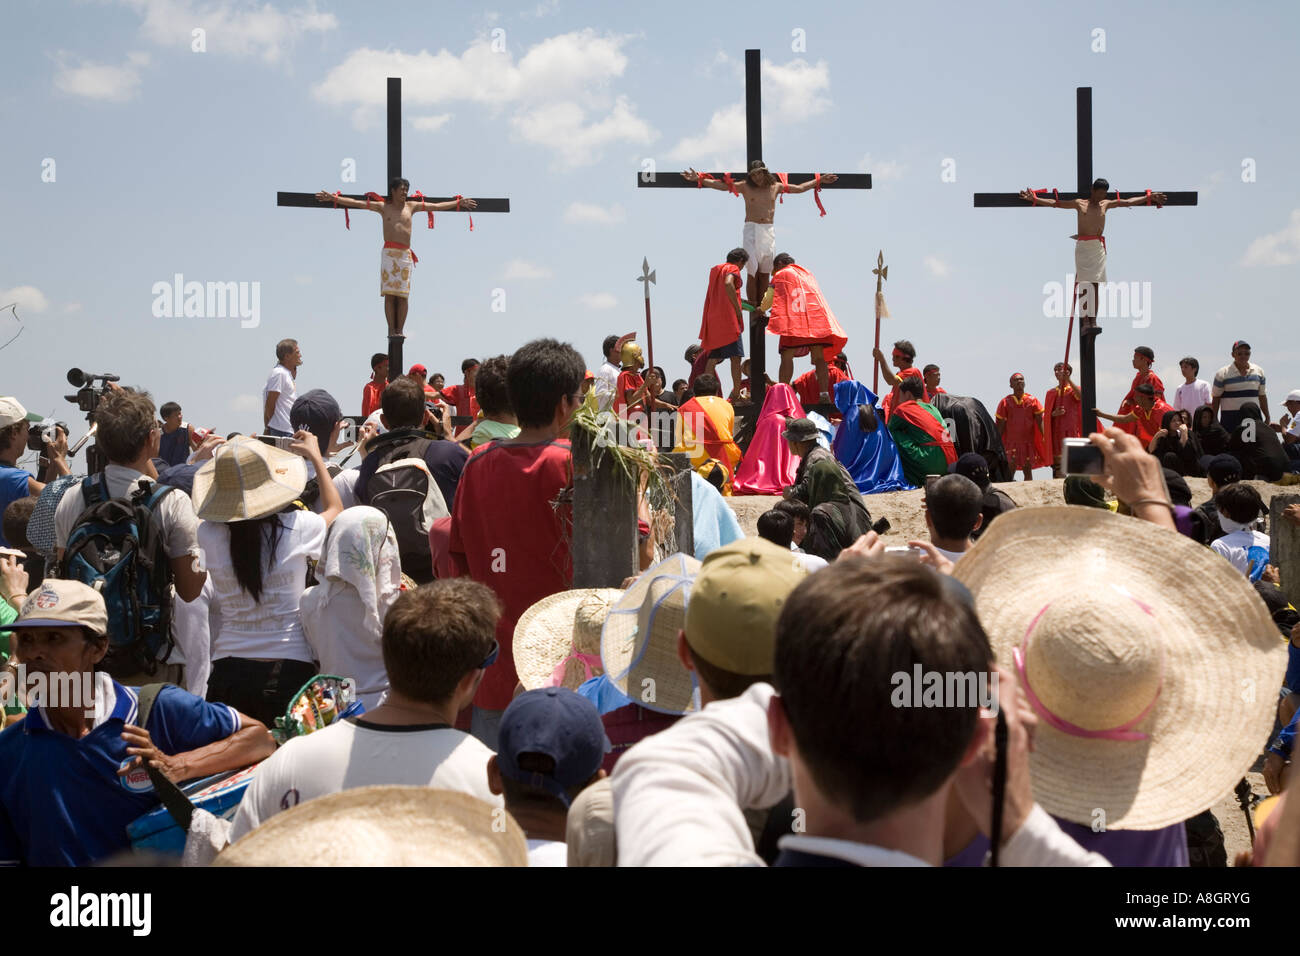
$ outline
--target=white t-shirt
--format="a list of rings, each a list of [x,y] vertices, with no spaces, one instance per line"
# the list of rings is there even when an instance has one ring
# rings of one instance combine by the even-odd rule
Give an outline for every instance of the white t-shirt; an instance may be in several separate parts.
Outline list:
[[[562,841],[535,839],[527,839],[528,863],[529,867],[567,867],[567,844]]]
[[[1191,383],[1185,383],[1177,388],[1173,407],[1177,410],[1185,410],[1193,413],[1198,406],[1212,404],[1211,384],[1203,380],[1198,379]]]
[[[196,536],[198,523],[191,498],[180,491],[172,491],[164,496],[154,513],[162,532],[166,554],[170,558],[199,554]],[[86,504],[79,485],[73,485],[61,498],[55,516],[56,548],[65,548],[70,533]],[[103,470],[109,496],[114,498],[127,497],[136,491],[141,481],[158,482],[132,468],[110,464]]]
[[[598,411],[607,411],[612,408],[617,380],[620,373],[619,368],[606,360],[595,374],[595,380],[593,387],[596,393]]]
[[[360,472],[359,466],[341,471],[333,480],[334,486],[340,497],[344,508],[354,507],[360,503],[355,492],[355,488]]]
[[[1285,430],[1285,434],[1294,437],[1300,438],[1300,416],[1295,416],[1290,422],[1288,426]]]
[[[1270,536],[1254,529],[1243,529],[1230,532],[1210,543],[1211,549],[1225,558],[1240,572],[1253,580],[1257,580],[1268,560],[1270,545]]]
[[[198,539],[213,587],[213,603],[221,614],[221,625],[212,642],[212,661],[230,657],[313,661],[314,655],[304,636],[299,609],[300,600],[305,589],[307,560],[320,561],[327,530],[326,522],[320,516],[310,512],[297,510],[276,515],[283,528],[273,557],[263,548],[263,590],[260,602],[256,602],[238,584],[230,558],[230,538],[228,525],[218,522],[204,521],[199,524]]]
[[[935,550],[949,560],[955,563],[964,557],[965,552],[956,552],[936,547]]]
[[[495,807],[504,806],[502,796],[492,794],[488,786],[487,763],[493,752],[474,737],[453,728],[405,726],[390,727],[367,723],[363,716],[341,722],[306,736],[293,738],[260,765],[235,814],[230,837],[232,843],[279,812],[306,801],[348,789],[379,785],[427,786],[464,792]]]
[[[277,364],[270,372],[262,393],[262,404],[264,410],[267,396],[271,392],[277,392],[278,396],[273,415],[267,427],[273,428],[289,433],[293,432],[290,419],[290,412],[296,397],[296,381],[292,373],[282,365]]]
[[[170,664],[185,663],[185,689],[196,696],[205,697],[210,671],[211,635],[219,631],[220,625],[219,615],[212,602],[213,592],[212,577],[208,576],[198,597],[192,602],[186,602],[178,598],[173,603],[173,633],[176,649],[169,659]]]

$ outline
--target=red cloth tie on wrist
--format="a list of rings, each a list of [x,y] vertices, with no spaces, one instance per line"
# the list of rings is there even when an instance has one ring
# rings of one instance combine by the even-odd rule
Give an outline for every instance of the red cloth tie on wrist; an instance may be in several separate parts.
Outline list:
[[[460,207],[463,196],[458,193],[455,197],[457,204],[456,210],[460,212]],[[469,229],[472,233],[474,229],[472,214],[469,214]]]
[[[821,217],[826,216],[826,211],[821,201],[819,196],[821,188],[820,184],[821,180],[821,173],[815,174],[814,196],[814,200],[820,212]]]
[[[739,197],[739,194],[735,187],[734,180],[732,174],[726,171],[723,176],[723,181],[731,195]]]
[[[427,214],[427,228],[432,229],[434,228],[434,216],[433,212],[427,209],[427,203],[425,210]],[[425,199],[424,194],[418,190],[413,193],[413,198],[417,199],[424,203]]]
[[[779,202],[783,205],[783,197],[785,193],[789,191],[788,173],[776,173],[782,185],[782,191],[778,195]]]
[[[345,228],[350,229],[350,217],[348,209],[344,206],[345,216]],[[337,198],[341,196],[341,190],[335,192],[334,195],[335,199],[333,203],[333,208],[338,208]]]

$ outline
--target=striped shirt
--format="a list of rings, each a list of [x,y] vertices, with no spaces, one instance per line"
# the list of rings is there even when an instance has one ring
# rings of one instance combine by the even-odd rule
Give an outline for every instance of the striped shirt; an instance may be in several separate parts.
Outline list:
[[[1220,398],[1219,413],[1238,413],[1244,404],[1251,403],[1260,404],[1260,396],[1265,395],[1265,376],[1263,370],[1253,363],[1249,364],[1247,371],[1243,374],[1233,362],[1219,370],[1215,375],[1212,393],[1214,398]]]

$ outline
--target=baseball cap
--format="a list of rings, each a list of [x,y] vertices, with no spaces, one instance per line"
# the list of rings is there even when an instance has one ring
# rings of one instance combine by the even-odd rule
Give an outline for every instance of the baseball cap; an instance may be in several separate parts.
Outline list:
[[[1220,454],[1201,461],[1202,467],[1208,477],[1213,479],[1220,486],[1241,480],[1241,465],[1237,458],[1229,454]]]
[[[567,688],[547,687],[524,692],[512,700],[502,716],[498,734],[497,766],[503,776],[529,786],[545,790],[569,807],[568,790],[588,781],[598,770],[611,747],[598,711],[590,701]],[[539,754],[552,758],[555,767],[549,774],[521,769],[518,762],[522,754]]]
[[[410,375],[425,375],[427,378],[427,370],[425,366],[419,363],[412,365],[408,373]]]
[[[1283,402],[1300,401],[1300,389],[1290,391]]]
[[[815,423],[810,418],[793,418],[787,419],[785,427],[782,433],[782,437],[793,441],[813,441],[817,439],[819,432]]]
[[[1236,340],[1232,346],[1231,351],[1234,352],[1239,348],[1251,349],[1249,343],[1243,340]]]
[[[949,468],[949,473],[960,474],[974,482],[982,490],[987,490],[990,483],[987,460],[980,453],[969,452],[961,455]]]
[[[17,422],[27,420],[28,414],[25,408],[14,397],[0,397],[0,428],[7,427]]]
[[[759,538],[745,538],[709,552],[696,576],[685,615],[685,637],[692,650],[714,666],[738,675],[767,675],[773,670],[776,623],[789,593],[807,577],[807,572],[788,549]]]
[[[107,632],[107,618],[105,601],[98,591],[78,581],[59,579],[47,579],[23,601],[18,619],[6,628],[13,630],[28,628],[78,626],[87,628],[98,636]]]
[[[340,406],[330,393],[322,389],[314,389],[306,392],[296,399],[290,410],[290,424],[296,430],[302,428],[312,433],[317,439],[322,455],[325,455],[335,423],[342,417]]]

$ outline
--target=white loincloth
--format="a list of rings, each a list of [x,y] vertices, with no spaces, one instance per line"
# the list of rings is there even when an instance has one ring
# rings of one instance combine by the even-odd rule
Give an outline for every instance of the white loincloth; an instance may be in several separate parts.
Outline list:
[[[381,249],[381,296],[390,296],[409,297],[411,272],[413,265],[411,249],[407,248],[390,248],[386,247]]]
[[[1086,240],[1076,240],[1075,257],[1076,282],[1106,282],[1106,266],[1107,252],[1104,243],[1096,238]]]
[[[774,223],[759,223],[746,221],[744,224],[742,246],[749,256],[746,268],[748,274],[752,276],[759,272],[771,275],[775,248]]]

